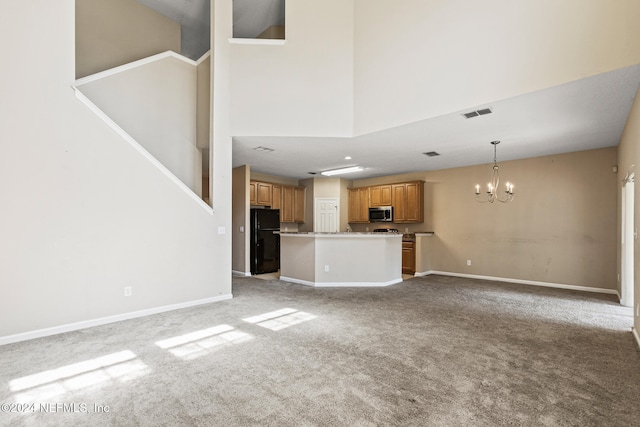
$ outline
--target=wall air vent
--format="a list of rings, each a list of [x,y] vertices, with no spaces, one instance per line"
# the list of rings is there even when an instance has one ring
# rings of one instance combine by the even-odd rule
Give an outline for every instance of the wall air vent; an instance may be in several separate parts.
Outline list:
[[[429,157],[441,156],[439,155],[441,154],[435,151],[432,151],[423,153],[425,155]]]
[[[494,112],[489,108],[485,108],[483,109],[477,110],[461,114],[467,119],[480,116],[483,115],[491,114]]]

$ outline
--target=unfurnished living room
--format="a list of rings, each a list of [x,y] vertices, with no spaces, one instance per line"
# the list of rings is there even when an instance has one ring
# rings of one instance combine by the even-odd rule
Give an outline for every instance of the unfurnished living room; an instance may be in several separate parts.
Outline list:
[[[0,426],[116,425],[345,426],[357,425],[474,426],[638,425],[640,418],[640,288],[637,226],[640,216],[634,171],[640,160],[640,3],[634,0],[489,1],[443,0],[7,0],[0,21],[7,40],[0,82],[0,249]]]

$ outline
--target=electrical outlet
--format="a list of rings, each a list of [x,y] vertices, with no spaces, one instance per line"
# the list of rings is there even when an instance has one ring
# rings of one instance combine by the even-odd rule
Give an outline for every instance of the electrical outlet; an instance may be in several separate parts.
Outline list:
[[[240,233],[244,233],[244,226],[240,226],[239,229]]]
[[[365,230],[367,232],[369,232],[369,227],[366,227]]]
[[[467,266],[471,266],[472,264],[471,260],[467,260]]]
[[[325,265],[324,267],[324,271],[327,272],[329,272],[329,265]]]
[[[131,296],[132,294],[132,288],[131,286],[128,286],[124,287],[124,296],[127,297]]]

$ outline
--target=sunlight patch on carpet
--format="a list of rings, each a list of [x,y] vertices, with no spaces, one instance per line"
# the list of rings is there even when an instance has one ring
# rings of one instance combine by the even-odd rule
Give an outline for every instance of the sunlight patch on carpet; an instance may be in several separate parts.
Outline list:
[[[9,382],[10,390],[15,393],[16,402],[24,403],[41,401],[66,394],[68,392],[87,389],[100,386],[115,381],[122,383],[137,378],[150,372],[150,368],[138,358],[135,353],[127,350],[49,370],[15,379]]]
[[[289,327],[295,325],[317,318],[317,316],[290,308],[286,308],[279,310],[243,319],[242,320],[274,331],[278,331]]]
[[[238,330],[229,325],[224,324],[213,327],[162,340],[155,343],[158,347],[167,350],[175,356],[184,360],[192,360],[210,353],[211,352],[218,349],[252,340],[254,336]]]

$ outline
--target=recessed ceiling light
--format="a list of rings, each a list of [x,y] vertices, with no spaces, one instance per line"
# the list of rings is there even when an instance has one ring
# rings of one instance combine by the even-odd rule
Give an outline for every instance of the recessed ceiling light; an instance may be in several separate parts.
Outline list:
[[[344,160],[350,160],[353,158],[350,156],[346,156],[345,155]]]
[[[327,176],[331,176],[341,174],[356,172],[361,171],[364,169],[358,166],[354,166],[352,167],[348,167],[344,168],[325,171],[321,172],[322,175]]]

